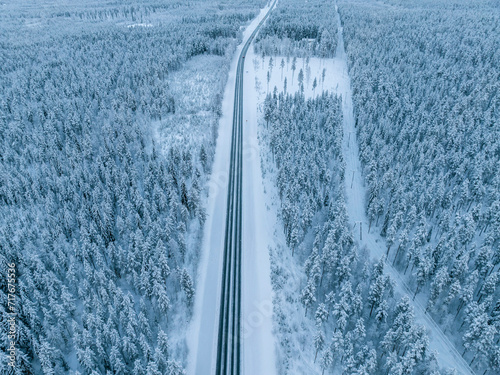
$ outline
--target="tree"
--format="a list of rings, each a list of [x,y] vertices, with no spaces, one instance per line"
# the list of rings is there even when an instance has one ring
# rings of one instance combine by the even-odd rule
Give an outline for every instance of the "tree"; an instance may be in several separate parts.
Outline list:
[[[181,273],[180,278],[181,286],[187,298],[189,305],[192,305],[195,291],[194,292],[193,284],[192,280],[187,270],[184,268]]]
[[[316,291],[316,287],[312,280],[309,280],[306,286],[303,290],[301,296],[301,301],[305,308],[305,314],[307,317],[307,312],[308,308],[312,306],[316,301],[315,293]]]
[[[385,286],[385,278],[381,275],[379,276],[378,276],[376,280],[371,284],[368,297],[368,301],[370,304],[370,311],[369,316],[371,317],[374,308],[378,307],[382,300]]]
[[[474,354],[470,362],[471,366],[478,356],[483,359],[487,359],[493,348],[496,331],[495,327],[489,323],[489,318],[484,309],[484,305],[479,305],[473,301],[467,308],[466,312],[467,316],[467,321],[469,326],[463,337],[465,351],[472,351]]]
[[[298,80],[301,93],[302,92],[304,91],[303,83],[304,79],[304,74],[302,69],[300,69],[298,76]]]
[[[169,375],[185,375],[185,372],[182,367],[181,364],[176,361],[173,360],[169,360],[167,364],[167,370],[166,374]]]
[[[125,370],[125,364],[124,364],[122,356],[117,346],[113,345],[110,352],[110,360],[111,368],[114,373],[123,373]]]
[[[321,364],[322,371],[322,375],[323,375],[326,369],[330,368],[331,364],[332,366],[333,359],[333,355],[330,348],[328,346],[323,352]]]
[[[199,158],[204,172],[207,173],[209,169],[208,158],[207,152],[204,145],[202,144],[200,149],[200,153]]]
[[[327,273],[333,274],[335,271],[340,261],[340,254],[341,250],[340,246],[336,243],[335,236],[335,231],[331,230],[328,235],[323,248],[321,260],[322,267],[321,274],[321,278],[320,285],[322,285],[322,281],[324,276],[325,269]]]
[[[495,325],[497,332],[499,332],[500,334],[500,300],[498,300],[495,304],[491,312],[491,322]],[[499,342],[500,338],[497,338],[496,343],[497,345]]]
[[[488,366],[489,364],[489,369],[492,370],[496,371],[500,370],[500,348],[498,347],[492,347],[492,352],[489,357]]]
[[[317,326],[321,326],[322,324],[328,320],[329,314],[325,304],[324,303],[320,303],[317,308],[315,315],[315,318]]]
[[[432,270],[432,266],[431,262],[432,258],[428,247],[423,251],[421,251],[418,257],[418,262],[416,278],[417,286],[413,299],[414,299],[420,290],[425,284],[428,278],[428,276]]]
[[[455,319],[457,317],[461,310],[463,306],[466,306],[473,299],[474,291],[476,287],[478,278],[478,273],[476,269],[468,278],[464,287],[462,287],[461,292],[459,296],[460,302],[459,306],[455,315]]]
[[[329,33],[327,29],[323,29],[320,40],[320,53],[321,57],[328,57],[333,51],[334,42],[333,42],[331,34]]]
[[[268,126],[271,119],[271,117],[276,107],[276,104],[271,95],[267,95],[264,101],[264,118],[266,121],[266,126]]]
[[[382,342],[384,348],[389,351],[393,351],[401,347],[401,344],[405,342],[405,338],[409,335],[413,326],[414,314],[410,304],[410,299],[406,296],[401,299],[401,300],[396,307],[395,314],[396,312],[392,327],[387,332]]]
[[[443,267],[438,270],[434,279],[431,285],[431,290],[427,306],[426,311],[432,308],[435,304],[440,294],[445,287],[449,282],[449,278],[448,271],[447,267]]]
[[[292,248],[292,255],[293,257],[296,248],[300,241],[299,238],[299,232],[297,227],[295,226],[294,225],[290,238],[290,245]]]
[[[156,284],[153,286],[154,294],[157,299],[157,303],[159,308],[162,313],[167,313],[170,307],[170,300],[168,297],[166,290],[164,286],[160,284]]]
[[[324,335],[321,329],[318,329],[314,337],[315,355],[314,362],[316,361],[318,352],[322,350],[324,346]]]
[[[499,281],[498,278],[498,273],[495,272],[486,277],[486,279],[482,285],[478,292],[479,298],[477,302],[480,303],[484,296],[488,297],[493,295],[495,291]]]
[[[294,75],[296,68],[296,63],[297,61],[295,56],[292,60],[292,67],[291,65],[292,73],[292,84],[293,86],[293,81]]]
[[[493,255],[493,252],[490,246],[486,245],[483,245],[480,250],[475,260],[475,269],[479,271],[479,274],[483,277],[484,277],[492,266],[491,260]]]
[[[386,239],[387,249],[386,256],[390,255],[389,254],[390,247],[391,247],[395,240],[396,231],[397,231],[393,221],[389,227],[387,232]]]
[[[50,347],[49,343],[45,342],[41,342],[39,346],[38,351],[38,357],[40,361],[40,364],[44,374],[52,375],[55,374],[54,363],[53,354],[54,356],[54,348]]]
[[[387,320],[388,312],[388,305],[386,301],[384,299],[379,305],[376,310],[376,313],[375,317],[378,323],[381,323],[386,321]]]
[[[335,331],[338,329],[343,332],[348,322],[350,316],[352,312],[352,302],[354,295],[352,291],[352,284],[348,281],[342,285],[341,290],[339,297],[339,302],[335,303],[333,307],[332,315],[336,320],[337,325]]]
[[[408,242],[408,230],[406,227],[401,233],[399,237],[399,244],[395,255],[394,256],[394,257],[392,265],[394,265],[401,249],[402,248],[404,249],[406,246]]]

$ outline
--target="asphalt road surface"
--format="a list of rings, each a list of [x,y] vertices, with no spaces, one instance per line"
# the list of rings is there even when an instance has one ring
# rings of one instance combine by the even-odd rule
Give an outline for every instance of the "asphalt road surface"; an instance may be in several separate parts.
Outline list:
[[[245,56],[255,36],[276,4],[275,0],[268,12],[248,39],[243,48],[239,57],[236,74],[233,121],[228,189],[225,235],[223,257],[223,264],[218,334],[216,369],[216,375],[239,375],[241,362],[241,344],[240,340],[241,332],[240,322],[241,318],[241,264],[242,214],[242,184],[243,114],[243,79]]]

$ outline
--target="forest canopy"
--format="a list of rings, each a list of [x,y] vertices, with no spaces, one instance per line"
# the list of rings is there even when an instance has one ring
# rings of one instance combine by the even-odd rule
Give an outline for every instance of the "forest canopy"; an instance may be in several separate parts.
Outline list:
[[[86,2],[68,7],[48,1],[39,7],[26,3],[10,4],[2,8],[0,42],[0,208],[0,269],[7,274],[7,264],[15,263],[17,286],[17,374],[97,374],[182,374],[187,360],[183,333],[192,310],[200,235],[205,216],[202,200],[206,178],[211,166],[223,90],[232,53],[241,37],[240,27],[253,17],[263,2],[240,1],[208,2],[200,1],[157,3],[153,1],[139,4]],[[191,59],[205,56],[208,62],[205,72],[210,78],[190,87],[200,99],[199,107],[186,109],[180,91],[176,82],[184,69],[192,69]],[[183,128],[200,118],[204,120],[183,144],[159,144],[153,124],[167,120],[177,115],[177,125],[166,129],[170,137],[183,137]],[[0,372],[7,373],[7,329],[0,332]],[[7,284],[3,277],[0,282],[0,315],[7,312]]]

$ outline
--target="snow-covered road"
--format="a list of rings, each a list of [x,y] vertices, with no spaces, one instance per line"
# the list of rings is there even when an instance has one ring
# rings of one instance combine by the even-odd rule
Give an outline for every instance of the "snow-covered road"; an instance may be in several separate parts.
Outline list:
[[[223,99],[223,112],[219,125],[219,130],[212,174],[209,183],[209,194],[207,208],[207,214],[202,245],[202,253],[197,280],[197,287],[193,320],[187,335],[187,343],[189,351],[188,362],[188,374],[213,374],[216,364],[217,335],[220,299],[220,293],[227,199],[232,127],[233,123],[233,108],[238,58],[245,43],[269,9],[269,6],[263,9],[244,31],[243,40],[234,55]],[[269,259],[266,246],[263,245],[264,237],[259,232],[261,225],[258,215],[264,215],[259,198],[262,193],[262,186],[260,182],[260,158],[255,152],[256,130],[255,108],[246,103],[255,103],[252,99],[255,93],[245,80],[244,94],[245,98],[243,141],[243,218],[242,301],[242,347],[243,351],[242,370],[244,374],[275,374],[274,342],[272,331],[272,303]]]
[[[347,61],[339,15],[337,10],[339,29],[339,40],[336,57],[344,65],[342,75],[339,80],[338,94],[342,95],[343,101],[344,131],[343,154],[346,165],[345,176],[346,185],[345,190],[346,202],[350,223],[353,228],[355,237],[360,247],[366,246],[370,253],[376,260],[385,255],[386,249],[385,241],[374,229],[368,234],[368,221],[365,209],[365,189],[361,166],[354,122],[352,96],[350,78],[348,74]],[[429,335],[429,348],[436,352],[439,365],[444,368],[454,368],[461,374],[474,374],[467,363],[446,336],[429,315],[425,313],[425,309],[417,298],[413,301],[416,322],[426,327]],[[405,283],[398,271],[386,262],[385,271],[396,281],[396,291],[402,295],[407,295],[412,298],[413,294]],[[360,224],[362,232],[362,238],[360,241]]]

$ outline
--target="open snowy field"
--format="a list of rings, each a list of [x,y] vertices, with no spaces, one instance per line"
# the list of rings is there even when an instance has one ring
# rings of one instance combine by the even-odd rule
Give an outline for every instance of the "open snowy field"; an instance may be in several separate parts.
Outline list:
[[[279,92],[283,91],[292,94],[300,91],[300,76],[302,71],[302,80],[304,88],[304,94],[306,98],[310,98],[319,95],[324,91],[341,94],[343,92],[341,85],[345,83],[347,72],[340,59],[332,58],[320,58],[316,57],[304,58],[295,58],[295,69],[293,69],[294,59],[283,56],[257,56],[253,52],[248,54],[248,58],[246,69],[248,75],[248,79],[254,81],[254,88],[257,94],[257,104],[260,108],[264,101],[265,95],[273,92],[275,86]]]

